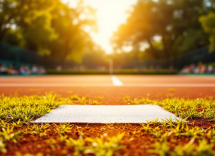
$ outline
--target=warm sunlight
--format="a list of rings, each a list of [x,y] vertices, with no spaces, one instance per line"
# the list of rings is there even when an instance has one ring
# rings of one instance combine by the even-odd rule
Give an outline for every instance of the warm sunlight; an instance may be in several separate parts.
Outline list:
[[[137,0],[84,0],[86,4],[88,4],[89,5],[98,10],[97,11],[98,24],[99,32],[97,33],[91,33],[92,36],[96,43],[97,43],[102,46],[102,47],[107,53],[111,53],[112,52],[112,48],[109,40],[113,33],[121,23],[125,22],[125,21],[127,17],[126,11],[130,9],[132,5],[136,3]],[[62,1],[67,2],[69,1],[71,6],[75,6],[77,0],[64,0]]]

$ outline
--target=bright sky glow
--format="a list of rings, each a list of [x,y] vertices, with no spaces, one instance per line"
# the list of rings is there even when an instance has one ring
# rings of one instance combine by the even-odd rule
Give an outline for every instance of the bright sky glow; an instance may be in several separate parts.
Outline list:
[[[138,1],[136,0],[84,0],[85,3],[98,10],[97,11],[98,26],[99,32],[97,33],[91,33],[91,35],[96,43],[97,43],[107,52],[105,53],[110,53],[112,52],[112,48],[110,43],[110,39],[113,34],[117,29],[120,24],[125,22],[127,18],[128,14],[127,16],[126,11],[130,9],[132,5],[133,5]],[[65,2],[69,2],[71,6],[75,6],[77,0],[62,0]]]

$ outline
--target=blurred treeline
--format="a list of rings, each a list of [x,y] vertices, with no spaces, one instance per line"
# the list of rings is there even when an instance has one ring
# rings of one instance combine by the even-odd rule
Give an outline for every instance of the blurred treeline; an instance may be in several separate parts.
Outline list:
[[[114,50],[113,54],[106,54],[104,50],[94,42],[89,32],[97,32],[97,27],[96,10],[89,6],[86,6],[82,0],[78,1],[77,6],[73,8],[59,0],[0,0],[0,42],[4,42],[34,51],[41,55],[45,55],[60,60],[62,63],[69,60],[74,65],[82,65],[88,67],[108,66],[109,58],[114,58],[114,66],[125,68],[131,68],[144,65],[145,60],[165,60],[169,66],[172,64],[172,58],[180,56],[194,49],[206,46],[210,44],[210,51],[212,51],[215,43],[215,5],[214,0],[138,0],[137,4],[131,7],[127,12],[128,16],[126,23],[120,25],[115,31],[111,40]]]
[[[64,3],[60,0],[0,0],[0,42],[5,42],[10,44],[28,49],[36,52],[41,55],[46,55],[62,61],[69,60],[75,64],[81,64],[84,58],[86,64],[96,63],[101,64],[100,58],[92,62],[91,57],[102,57],[106,53],[98,45],[93,42],[92,38],[88,32],[97,31],[96,18],[96,10],[90,7],[85,5],[83,1],[78,1],[76,8],[69,7],[69,5]]]
[[[206,46],[210,44],[210,50],[212,53],[215,42],[215,5],[214,0],[138,0],[137,4],[132,7],[128,12],[128,16],[127,21],[119,26],[117,30],[114,34],[111,40],[113,46],[116,52],[121,52],[132,47],[130,51],[134,54],[126,54],[138,59],[141,64],[141,60],[152,59],[159,60],[163,59],[166,60],[167,64],[170,65],[174,63],[172,58],[180,57],[190,51],[196,49]],[[206,53],[209,51],[205,51]]]

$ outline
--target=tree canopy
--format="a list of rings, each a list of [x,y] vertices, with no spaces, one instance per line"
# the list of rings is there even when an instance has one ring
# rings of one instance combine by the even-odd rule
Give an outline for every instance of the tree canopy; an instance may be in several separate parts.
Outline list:
[[[107,55],[104,50],[94,42],[89,32],[97,32],[97,27],[96,10],[91,7],[86,5],[83,0],[79,0],[76,7],[71,7],[60,0],[0,0],[0,42],[5,42],[14,45],[29,49],[36,52],[41,55],[48,55],[62,62],[69,61],[75,64],[83,64],[87,66],[94,67],[107,64],[109,57],[112,57],[115,61],[115,65],[119,67],[122,66],[130,68],[133,66],[139,66],[143,64],[144,59],[155,60],[166,60],[170,66],[173,63],[172,58],[180,56],[190,51],[210,44],[210,50],[213,51],[215,44],[215,5],[214,0],[137,0],[136,4],[132,6],[128,13],[128,17],[125,23],[121,24],[114,33],[111,39],[111,42],[114,49],[114,54]]]
[[[87,31],[85,31],[86,27],[92,31],[97,31],[96,18],[95,13],[96,13],[95,9],[85,5],[82,0],[78,1],[76,8],[72,8],[67,4],[62,3],[60,0],[0,0],[0,41],[4,41],[11,44],[16,45],[36,51],[42,55],[49,55],[63,61],[69,59],[80,63],[83,56],[83,54],[94,50],[95,44]]]
[[[117,30],[114,34],[111,40],[112,44],[116,51],[122,51],[123,47],[130,46],[133,48],[132,51],[144,51],[150,57],[156,59],[167,59],[168,63],[171,64],[170,58],[180,55],[188,51],[208,44],[208,36],[204,32],[199,21],[199,17],[204,14],[207,9],[205,9],[205,0],[156,0],[158,1],[150,0],[138,0],[137,4],[133,6],[125,23],[119,26]],[[149,47],[144,50],[140,50],[144,44]]]

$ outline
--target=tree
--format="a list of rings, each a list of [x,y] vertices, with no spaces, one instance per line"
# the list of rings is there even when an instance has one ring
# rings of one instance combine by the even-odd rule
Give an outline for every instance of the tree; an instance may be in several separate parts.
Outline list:
[[[165,58],[170,66],[171,62],[171,58],[182,54],[189,50],[208,44],[205,40],[204,33],[198,20],[199,16],[202,14],[200,10],[202,9],[204,4],[204,0],[197,0],[199,1],[191,0],[160,0],[156,1],[150,0],[138,0],[137,4],[133,8],[125,24],[122,24],[114,34],[112,39],[113,47],[116,49],[122,48],[124,46],[132,46],[134,51],[140,51],[142,44],[147,44],[150,46],[146,51],[150,53],[155,59],[160,59]],[[159,44],[155,43],[159,41]]]
[[[18,46],[22,46],[29,49],[36,51],[40,54],[45,55],[43,54],[48,54],[51,52],[47,48],[47,44],[54,39],[58,37],[57,36],[54,31],[51,27],[51,21],[52,17],[50,12],[56,5],[57,1],[47,0],[1,0],[0,3],[1,12],[0,13],[0,41],[5,41],[12,44],[17,44]],[[12,37],[13,35],[15,38],[14,40]]]
[[[0,16],[0,40],[1,42],[7,33],[9,31],[12,29],[19,29],[25,25],[32,25],[33,21],[37,20],[40,16],[43,16],[44,12],[46,12],[52,8],[54,3],[53,2],[52,0],[0,0],[0,11],[1,9]]]
[[[210,43],[209,50],[210,52],[214,51],[215,41],[215,13],[211,12],[208,14],[200,17],[199,20],[200,21],[205,32],[209,34],[209,39]]]
[[[96,31],[97,27],[96,26],[96,21],[95,10],[87,6],[82,2],[84,1],[79,1],[76,8],[71,8],[67,6],[69,5],[63,4],[57,6],[52,12],[53,17],[54,17],[52,21],[52,26],[57,33],[58,37],[57,39],[50,43],[50,48],[52,52],[52,56],[60,59],[63,61],[69,59],[69,60],[73,60],[80,63],[85,52],[90,51],[91,51],[92,48],[94,44],[91,37],[88,32],[84,30],[86,27],[92,31]]]
[[[86,6],[82,0],[78,1],[77,8],[71,8],[68,4],[64,4],[61,0],[0,0],[0,41],[3,41],[29,49],[35,51],[41,55],[49,55],[58,59],[63,62],[68,59],[73,60],[80,63],[85,52],[90,51],[92,47],[95,43],[93,42],[89,32],[85,31],[86,27],[91,31],[96,31],[96,20],[95,11],[92,7]]]

